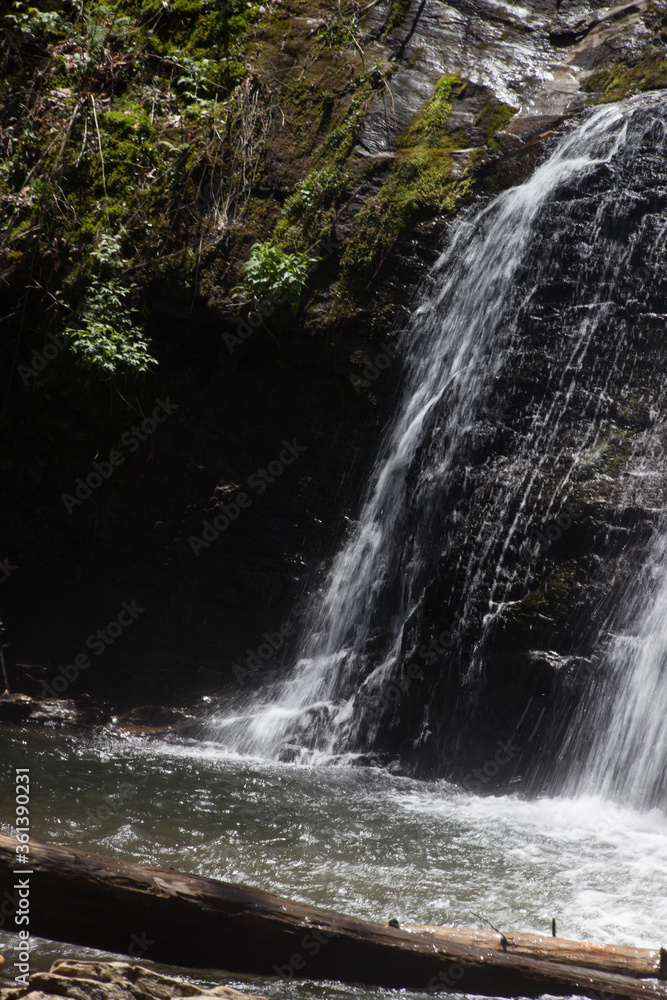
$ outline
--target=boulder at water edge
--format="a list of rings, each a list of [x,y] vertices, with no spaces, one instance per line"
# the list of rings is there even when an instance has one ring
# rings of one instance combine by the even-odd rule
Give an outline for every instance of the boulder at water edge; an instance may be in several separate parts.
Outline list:
[[[122,962],[94,962],[59,960],[53,964],[49,972],[38,972],[30,976],[29,985],[25,987],[14,986],[0,989],[0,1000],[47,1000],[66,997],[75,1000],[159,1000],[192,997],[215,997],[227,1000],[264,1000],[259,997],[251,997],[223,984],[207,990],[186,981],[162,975],[146,968]]]

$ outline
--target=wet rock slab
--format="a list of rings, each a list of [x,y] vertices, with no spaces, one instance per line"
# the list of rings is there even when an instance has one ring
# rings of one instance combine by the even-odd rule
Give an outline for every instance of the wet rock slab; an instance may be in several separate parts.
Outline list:
[[[87,697],[76,699],[56,699],[15,693],[0,695],[0,723],[11,726],[40,725],[64,727],[75,729],[95,729],[103,727],[107,732],[121,736],[163,736],[197,737],[201,735],[202,729],[219,699],[212,696],[203,697],[187,707],[174,707],[159,705],[139,705],[119,714],[115,714],[110,704]]]
[[[53,723],[74,726],[85,726],[104,725],[111,720],[111,708],[102,702],[96,702],[89,698],[73,699],[60,699],[35,697],[20,693],[0,695],[0,723],[16,724],[31,723]]]
[[[225,1000],[245,1000],[249,995],[223,985],[206,990],[186,981],[163,975],[143,967],[121,962],[84,962],[61,960],[54,963],[48,972],[34,973],[30,977],[28,986],[0,987],[0,1000],[48,1000],[53,997],[65,997],[74,1000],[169,1000],[188,997],[216,997]],[[256,996],[253,1000],[264,1000]]]

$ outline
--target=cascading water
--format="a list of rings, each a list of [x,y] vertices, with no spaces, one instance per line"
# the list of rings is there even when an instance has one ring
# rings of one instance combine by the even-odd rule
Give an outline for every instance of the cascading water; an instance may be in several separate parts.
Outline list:
[[[594,111],[558,142],[550,156],[525,183],[501,194],[480,212],[459,222],[431,277],[428,293],[401,340],[400,359],[405,368],[402,398],[387,434],[356,526],[333,562],[326,584],[313,601],[298,661],[289,677],[273,689],[261,691],[234,716],[218,721],[221,740],[240,752],[277,757],[289,743],[328,754],[373,747],[384,692],[414,652],[412,632],[424,615],[424,594],[439,559],[451,558],[457,589],[455,612],[444,623],[451,629],[450,657],[459,657],[458,674],[465,678],[465,698],[472,704],[483,682],[485,662],[498,620],[530,590],[536,553],[534,528],[563,509],[580,477],[581,467],[601,452],[611,423],[609,385],[639,361],[627,351],[628,325],[614,297],[636,265],[638,252],[654,271],[666,240],[663,208],[667,199],[667,138],[664,123],[665,98],[650,95]],[[624,755],[642,769],[665,734],[665,713],[654,719],[656,697],[647,706],[651,686],[657,690],[667,637],[658,638],[667,587],[661,585],[648,612],[644,589],[634,595],[635,613],[644,615],[635,644],[620,638],[610,652],[621,709],[613,710],[616,763],[595,769],[604,785]],[[544,393],[537,386],[520,415],[514,399],[504,427],[499,386],[508,370],[523,365],[525,324],[544,328]],[[457,547],[457,533],[480,494],[470,447],[481,436],[485,448],[498,432],[510,436],[512,445],[499,454],[467,547]],[[633,502],[650,504],[652,449],[635,444]],[[544,291],[560,278],[567,284],[558,312],[544,318]],[[424,705],[417,741],[438,725],[438,702]],[[566,238],[576,244],[575,263],[565,267],[561,251]],[[639,211],[650,180],[656,211]],[[629,731],[626,715],[645,720]],[[653,561],[661,575],[664,553]],[[610,753],[602,737],[597,753]]]
[[[642,808],[659,805],[665,802],[667,785],[667,532],[663,526],[652,551],[648,566],[626,596],[625,625],[613,636],[600,677],[593,680],[591,688],[574,718],[566,744],[566,750],[578,751],[583,743],[586,749],[576,757],[565,786],[567,792],[590,791]]]

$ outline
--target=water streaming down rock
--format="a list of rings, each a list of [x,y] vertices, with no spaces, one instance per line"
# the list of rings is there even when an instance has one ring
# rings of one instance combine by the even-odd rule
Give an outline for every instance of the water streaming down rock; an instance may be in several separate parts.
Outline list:
[[[605,670],[595,677],[572,723],[564,751],[574,753],[575,761],[568,769],[567,781],[556,786],[567,793],[593,792],[643,809],[667,803],[667,604],[667,532],[663,529],[656,542],[647,567],[627,594],[618,632],[614,633],[606,657]]]
[[[628,341],[628,316],[619,314],[619,299],[643,299],[636,275],[648,286],[665,242],[661,211],[667,202],[664,97],[648,96],[596,110],[557,142],[551,154],[524,184],[503,193],[480,212],[458,222],[435,269],[422,303],[401,340],[398,360],[404,367],[403,390],[356,525],[331,566],[326,583],[312,604],[298,661],[285,682],[259,693],[235,716],[220,721],[220,737],[236,750],[271,756],[283,754],[286,746],[331,753],[374,748],[394,727],[394,745],[455,747],[456,732],[478,725],[477,707],[485,691],[487,665],[503,630],[532,591],[543,546],[536,529],[558,517],[581,491],[582,469],[599,460],[614,421],[613,386],[627,383],[646,360]],[[650,510],[657,507],[651,469],[656,461],[656,436],[648,442],[640,435],[628,445],[626,461],[634,471],[632,505]],[[590,628],[589,645],[601,657],[611,619],[609,607]],[[424,639],[436,634],[441,642],[424,652]],[[665,413],[661,398],[654,400],[655,414]],[[557,308],[548,300],[558,285]],[[638,255],[649,268],[638,272]]]

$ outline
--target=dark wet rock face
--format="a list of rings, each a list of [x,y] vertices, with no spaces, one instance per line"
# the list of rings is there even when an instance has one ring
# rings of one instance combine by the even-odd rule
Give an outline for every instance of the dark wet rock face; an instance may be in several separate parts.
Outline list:
[[[582,180],[564,185],[538,218],[524,265],[514,274],[512,290],[514,340],[507,351],[493,396],[471,426],[457,473],[446,495],[433,500],[439,557],[406,634],[405,655],[420,662],[427,678],[400,703],[401,712],[387,709],[383,747],[416,746],[419,765],[436,766],[458,778],[474,759],[485,760],[500,737],[520,745],[502,782],[553,765],[572,711],[594,677],[607,668],[604,657],[612,634],[626,624],[622,610],[662,525],[665,473],[664,326],[667,298],[662,280],[667,176],[664,165],[665,132],[659,104],[650,103],[629,122],[630,140]],[[448,641],[436,644],[443,631]]]

